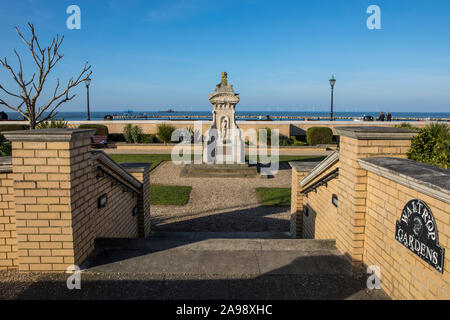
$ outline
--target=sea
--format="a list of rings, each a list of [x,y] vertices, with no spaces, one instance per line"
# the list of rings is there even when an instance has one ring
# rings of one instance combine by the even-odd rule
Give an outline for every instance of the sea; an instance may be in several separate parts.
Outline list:
[[[212,111],[137,111],[127,110],[122,112],[95,111],[90,113],[92,120],[104,120],[105,115],[125,116],[129,119],[139,119],[143,117],[153,120],[188,120],[200,117],[200,120],[212,120]],[[327,120],[330,116],[330,112],[286,111],[236,111],[237,120],[264,120],[269,116],[271,120],[284,121],[319,120]],[[404,121],[407,119],[414,121],[431,119],[432,120],[440,119],[445,120],[450,120],[450,112],[391,112],[393,121]],[[373,116],[375,119],[379,117],[379,112],[342,112],[336,111],[334,115],[336,121],[346,121],[360,118],[367,115]],[[60,120],[71,121],[78,121],[87,120],[87,112],[59,112],[55,118]],[[10,112],[6,112],[10,120],[21,120],[24,118],[18,113]]]

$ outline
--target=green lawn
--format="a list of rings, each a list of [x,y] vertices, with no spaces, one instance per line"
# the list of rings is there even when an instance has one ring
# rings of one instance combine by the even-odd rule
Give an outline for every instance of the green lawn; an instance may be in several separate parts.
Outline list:
[[[147,162],[151,162],[152,164],[150,170],[152,170],[162,162],[165,161],[170,161],[171,159],[171,154],[110,154],[109,156],[115,161],[119,163],[141,162],[143,163]]]
[[[256,190],[260,204],[264,206],[291,206],[291,188],[256,188]]]
[[[279,155],[279,163],[285,162],[296,161],[320,161],[326,158],[326,156],[322,156],[304,155]],[[249,156],[247,154],[246,158],[248,161]],[[258,155],[258,160],[260,160],[259,157]]]
[[[187,204],[192,187],[190,186],[169,186],[155,185],[151,185],[150,190],[150,204],[153,205],[179,205],[179,206]]]

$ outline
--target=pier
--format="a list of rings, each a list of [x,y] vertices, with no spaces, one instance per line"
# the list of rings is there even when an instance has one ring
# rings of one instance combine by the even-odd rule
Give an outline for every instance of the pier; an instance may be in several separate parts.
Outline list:
[[[207,121],[212,120],[212,116],[206,115],[153,115],[141,114],[133,115],[127,114],[129,115],[112,115],[112,120],[156,120],[161,119],[173,121],[182,120],[202,120]],[[266,116],[254,115],[236,115],[236,119],[243,121],[247,120],[251,121],[255,120],[266,121],[274,120],[273,121],[329,121],[329,117],[323,116],[308,117],[298,116],[271,116],[268,120]],[[437,121],[450,122],[450,118],[438,118],[430,117],[426,118],[408,117],[392,117],[392,122],[427,121]],[[336,116],[333,120],[362,121],[359,118],[353,117]]]

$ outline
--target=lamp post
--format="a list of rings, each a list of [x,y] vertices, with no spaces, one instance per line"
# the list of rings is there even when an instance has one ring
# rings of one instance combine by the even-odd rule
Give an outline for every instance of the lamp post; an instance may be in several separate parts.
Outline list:
[[[91,79],[89,78],[88,77],[85,81],[85,83],[87,91],[87,120],[90,121],[90,112],[89,95],[89,90]]]
[[[336,82],[336,79],[335,79],[333,74],[330,80],[329,80],[331,88],[331,108],[330,117],[330,121],[333,121],[333,100],[334,86]]]

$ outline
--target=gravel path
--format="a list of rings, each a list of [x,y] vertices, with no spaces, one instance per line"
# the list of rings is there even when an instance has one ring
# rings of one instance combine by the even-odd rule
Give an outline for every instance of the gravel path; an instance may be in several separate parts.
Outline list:
[[[275,231],[289,231],[290,207],[263,207],[259,205],[255,188],[260,187],[291,187],[291,170],[280,170],[273,179],[251,178],[201,178],[179,177],[183,166],[166,161],[151,172],[150,180],[151,184],[168,185],[179,185],[192,186],[189,202],[184,206],[151,206],[152,226],[154,231],[200,231],[233,232],[245,231],[250,232]]]

